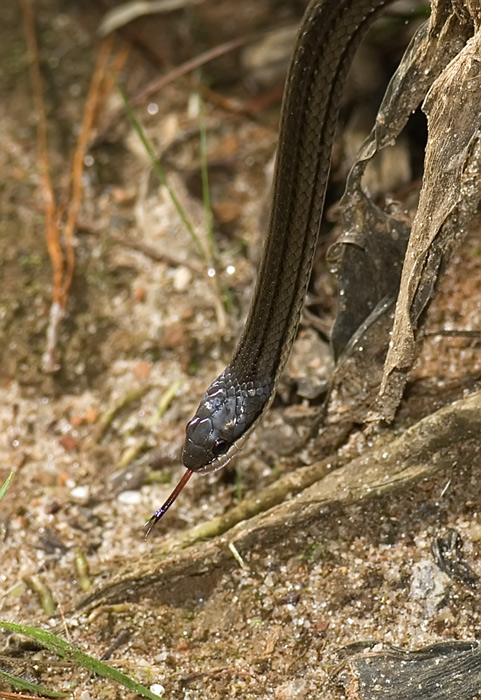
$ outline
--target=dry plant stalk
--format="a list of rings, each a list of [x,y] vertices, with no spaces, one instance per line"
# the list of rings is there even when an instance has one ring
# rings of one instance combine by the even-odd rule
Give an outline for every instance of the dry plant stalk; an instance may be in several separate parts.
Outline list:
[[[109,37],[102,43],[86,101],[82,125],[78,138],[72,165],[72,191],[68,214],[64,229],[64,236],[66,251],[65,268],[60,293],[59,301],[63,309],[65,308],[73,275],[75,261],[73,239],[75,225],[82,195],[82,178],[85,154],[98,107],[101,90],[104,83],[108,62],[112,47],[112,41]]]
[[[106,76],[113,45],[112,36],[102,42],[86,101],[83,119],[74,154],[70,177],[70,192],[66,194],[70,200],[65,221],[63,221],[63,211],[57,204],[50,174],[47,135],[47,123],[43,95],[43,83],[40,67],[34,15],[31,0],[21,0],[24,30],[29,58],[29,62],[35,110],[37,117],[37,139],[38,159],[41,176],[44,204],[47,247],[53,270],[53,289],[49,323],[47,330],[46,348],[43,357],[43,370],[49,373],[57,371],[59,367],[55,359],[59,325],[64,316],[74,272],[75,262],[74,232],[82,196],[82,178],[85,155],[94,123],[101,106],[114,85],[114,79]],[[121,69],[127,56],[127,51],[124,47],[117,55],[113,64],[114,75]]]
[[[47,142],[47,129],[45,109],[43,98],[43,84],[38,57],[38,47],[36,37],[34,19],[31,0],[21,0],[25,36],[29,58],[29,64],[33,93],[35,112],[37,116],[37,139],[38,159],[40,168],[44,201],[47,245],[54,273],[54,303],[59,301],[59,295],[62,277],[62,255],[58,235],[58,223],[56,219],[56,209],[55,196],[50,176]]]

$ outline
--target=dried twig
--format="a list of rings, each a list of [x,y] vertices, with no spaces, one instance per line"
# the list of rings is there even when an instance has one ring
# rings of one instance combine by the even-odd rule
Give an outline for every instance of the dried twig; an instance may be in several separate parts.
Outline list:
[[[147,14],[160,13],[167,13],[185,7],[186,4],[194,4],[203,0],[150,0],[146,2],[142,0],[135,0],[133,1],[124,3],[119,6],[113,8],[106,13],[98,29],[99,35],[104,36],[124,26],[134,20]]]
[[[37,121],[37,141],[38,157],[42,181],[46,227],[46,237],[48,250],[52,264],[54,275],[54,293],[53,298],[54,302],[59,302],[59,296],[63,271],[63,261],[58,234],[58,223],[56,219],[56,208],[55,197],[50,176],[47,143],[47,126],[43,94],[43,85],[38,56],[38,47],[36,39],[34,19],[31,0],[21,0],[25,38],[27,47],[35,110]]]
[[[149,245],[137,240],[128,238],[110,231],[108,234],[111,240],[120,245],[139,252],[151,259],[158,262],[163,262],[173,267],[183,266],[189,269],[197,275],[201,275],[203,271],[200,266],[192,263],[188,260],[180,260],[166,252],[158,250]]]
[[[98,107],[104,83],[109,57],[111,53],[113,40],[109,37],[102,43],[86,101],[83,120],[73,159],[72,170],[72,192],[67,220],[65,225],[64,232],[66,259],[66,267],[64,271],[60,293],[60,305],[65,309],[72,280],[75,261],[73,239],[77,216],[82,196],[82,178],[85,154]]]
[[[74,233],[82,195],[82,178],[85,154],[94,122],[101,103],[113,86],[113,79],[108,86],[106,79],[108,61],[112,50],[113,40],[109,37],[102,44],[86,101],[84,116],[73,159],[71,175],[71,196],[66,220],[63,229],[63,240],[66,251],[62,250],[60,234],[63,216],[63,208],[57,206],[49,168],[47,133],[47,123],[43,95],[43,83],[40,67],[33,9],[31,0],[21,0],[24,29],[29,59],[34,102],[37,119],[37,145],[43,192],[47,246],[53,270],[53,284],[52,303],[47,331],[46,348],[43,358],[44,371],[51,373],[58,369],[55,357],[59,325],[64,315],[75,266]],[[125,48],[117,57],[114,67],[119,71],[124,62],[127,54]]]
[[[129,97],[129,103],[132,107],[143,104],[153,95],[162,91],[167,86],[194,71],[198,68],[230,52],[263,38],[267,35],[277,32],[279,28],[272,30],[253,33],[220,44],[179,65],[174,67],[165,74],[153,80],[133,96]],[[204,85],[196,85],[195,89],[202,94],[207,101],[217,104],[227,111],[250,115],[250,110],[234,99],[220,96],[209,89]],[[107,123],[103,125],[102,133],[108,132],[125,114],[122,108],[113,113]]]

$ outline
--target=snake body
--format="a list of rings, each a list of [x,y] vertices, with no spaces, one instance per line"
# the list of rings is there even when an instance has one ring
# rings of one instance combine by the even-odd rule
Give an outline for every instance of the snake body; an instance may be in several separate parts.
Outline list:
[[[308,6],[298,33],[288,75],[283,103],[269,227],[252,302],[245,327],[229,365],[207,390],[194,416],[187,426],[182,461],[191,472],[213,471],[223,466],[232,458],[269,406],[294,341],[311,273],[319,232],[330,166],[331,152],[343,86],[357,46],[378,13],[394,0],[312,0]]]

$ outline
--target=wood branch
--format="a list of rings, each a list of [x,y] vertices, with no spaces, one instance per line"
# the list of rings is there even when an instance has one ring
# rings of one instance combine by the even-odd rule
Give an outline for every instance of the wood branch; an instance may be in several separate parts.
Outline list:
[[[273,507],[266,501],[267,510],[250,517],[247,511],[245,520],[208,542],[202,541],[179,552],[179,548],[193,539],[188,532],[180,539],[169,540],[153,550],[149,560],[138,561],[126,567],[114,578],[83,601],[81,608],[91,611],[99,606],[146,598],[154,598],[160,601],[176,587],[180,590],[197,578],[207,577],[211,587],[224,570],[236,565],[228,546],[233,544],[240,553],[260,543],[265,547],[278,544],[300,529],[305,530],[319,519],[319,514],[341,503],[347,504],[364,501],[386,493],[396,493],[444,468],[452,468],[453,473],[465,463],[471,461],[478,452],[481,427],[481,392],[453,403],[423,419],[394,439],[391,432],[383,433],[374,447],[341,468],[321,478],[292,499]],[[329,459],[309,468],[326,473]]]

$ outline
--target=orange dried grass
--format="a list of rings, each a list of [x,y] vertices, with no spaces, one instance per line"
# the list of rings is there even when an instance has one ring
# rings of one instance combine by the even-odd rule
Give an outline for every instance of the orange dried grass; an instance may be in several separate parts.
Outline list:
[[[63,223],[63,210],[57,204],[50,174],[47,133],[47,123],[43,95],[43,82],[40,67],[33,9],[31,0],[21,0],[24,29],[27,47],[35,110],[37,117],[37,141],[38,159],[44,204],[46,237],[46,243],[53,270],[53,289],[49,323],[47,334],[46,350],[43,357],[44,372],[55,372],[58,368],[55,358],[59,324],[64,315],[75,268],[75,256],[74,235],[77,217],[82,197],[82,179],[85,155],[96,118],[107,96],[112,90],[115,84],[115,75],[121,70],[129,51],[124,47],[113,60],[112,71],[110,76],[108,72],[109,61],[113,46],[113,38],[109,37],[102,42],[86,100],[82,124],[78,137],[71,167],[69,201],[66,219]]]

